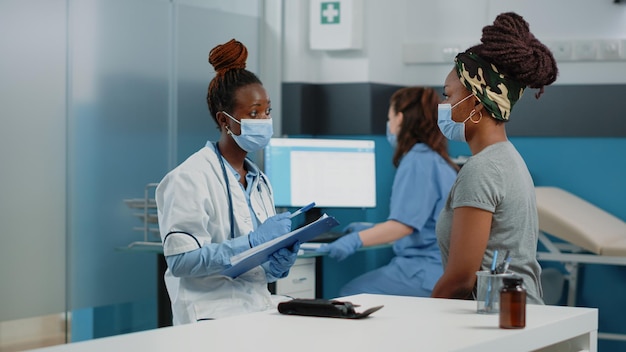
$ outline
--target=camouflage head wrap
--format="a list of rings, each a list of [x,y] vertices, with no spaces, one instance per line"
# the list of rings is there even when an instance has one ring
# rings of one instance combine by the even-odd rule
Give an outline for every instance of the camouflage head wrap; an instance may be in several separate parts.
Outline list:
[[[472,52],[465,52],[457,55],[455,59],[455,66],[457,74],[463,85],[475,95],[492,115],[497,119],[501,121],[508,121],[513,106],[522,96],[525,86],[518,82],[507,78],[504,74],[500,73],[494,65],[487,62]]]

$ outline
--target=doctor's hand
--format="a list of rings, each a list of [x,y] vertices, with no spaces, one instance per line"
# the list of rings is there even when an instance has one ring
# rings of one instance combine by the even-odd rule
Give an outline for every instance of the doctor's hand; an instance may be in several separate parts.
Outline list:
[[[300,243],[296,242],[294,245],[288,248],[282,248],[275,252],[270,256],[269,261],[264,267],[267,272],[271,275],[277,278],[281,278],[286,277],[291,267],[296,261],[298,252],[300,248]]]
[[[341,261],[351,255],[359,249],[363,245],[358,232],[352,232],[345,235],[336,240],[331,243],[320,246],[316,251],[320,253],[327,253],[330,257],[335,259]]]
[[[292,222],[290,218],[291,212],[283,212],[285,213],[278,214],[268,218],[261,224],[258,227],[255,231],[250,232],[249,237],[249,242],[252,248],[266,242],[291,231]]]

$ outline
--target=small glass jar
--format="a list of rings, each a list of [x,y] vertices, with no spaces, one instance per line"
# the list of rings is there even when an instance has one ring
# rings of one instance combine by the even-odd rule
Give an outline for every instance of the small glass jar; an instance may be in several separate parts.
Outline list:
[[[500,328],[507,329],[516,329],[525,327],[526,309],[526,299],[527,293],[523,286],[523,278],[516,276],[503,278],[503,286],[500,291],[500,301],[499,324]]]

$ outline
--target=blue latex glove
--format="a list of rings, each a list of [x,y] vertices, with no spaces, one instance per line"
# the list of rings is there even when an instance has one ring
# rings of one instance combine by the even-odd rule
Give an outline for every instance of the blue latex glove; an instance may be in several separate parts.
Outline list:
[[[291,266],[295,263],[300,246],[299,241],[289,248],[282,248],[275,252],[270,256],[268,264],[265,268],[269,273],[271,275],[277,278],[282,278],[287,276]]]
[[[316,251],[320,253],[328,253],[329,256],[339,261],[341,261],[351,255],[363,245],[358,232],[352,232],[343,236],[331,243],[320,246]]]
[[[291,231],[292,222],[290,218],[291,212],[284,212],[270,217],[264,222],[254,231],[250,232],[249,237],[249,242],[251,247],[255,247]]]

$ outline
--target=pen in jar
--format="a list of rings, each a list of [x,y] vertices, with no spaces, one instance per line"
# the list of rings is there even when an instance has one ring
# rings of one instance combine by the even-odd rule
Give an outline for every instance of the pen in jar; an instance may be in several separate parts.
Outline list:
[[[491,274],[497,274],[496,269],[498,254],[498,249],[494,250],[493,257],[492,261],[491,270],[490,269]]]
[[[496,269],[496,273],[500,274],[501,273],[506,273],[506,270],[507,272],[511,260],[510,255],[510,250],[507,250],[503,260],[502,263],[499,264]]]

